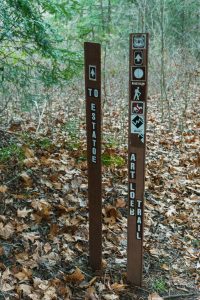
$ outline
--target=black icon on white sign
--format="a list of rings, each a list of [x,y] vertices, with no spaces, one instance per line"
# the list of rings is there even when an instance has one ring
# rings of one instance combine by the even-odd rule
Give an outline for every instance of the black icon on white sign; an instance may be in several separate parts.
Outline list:
[[[96,81],[96,66],[92,65],[89,65],[89,80],[91,80]]]
[[[137,65],[142,65],[143,63],[143,52],[141,51],[134,51],[134,64]]]
[[[145,67],[132,67],[132,80],[140,81],[144,81],[146,80],[146,76]]]
[[[132,114],[131,117],[131,133],[134,134],[140,135],[144,135],[145,125],[144,127],[145,123],[144,116],[142,115],[138,115]]]
[[[144,123],[143,118],[142,118],[138,116],[136,116],[132,121],[133,125],[138,128],[140,128],[143,124]]]
[[[138,36],[133,36],[133,48],[139,48],[137,49],[142,48],[144,48],[142,49],[146,48],[146,39],[145,35],[136,35]]]

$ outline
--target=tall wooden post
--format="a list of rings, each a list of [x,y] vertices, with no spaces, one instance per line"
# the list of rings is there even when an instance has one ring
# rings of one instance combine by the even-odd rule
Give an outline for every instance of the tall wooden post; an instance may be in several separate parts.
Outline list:
[[[86,119],[87,141],[87,151],[88,173],[88,190],[89,212],[89,263],[94,270],[100,270],[102,261],[102,181],[101,158],[101,49],[100,44],[87,42],[84,44],[85,60],[85,84],[86,106]]]
[[[148,35],[147,33],[130,34],[130,55],[129,78],[129,126],[128,149],[129,191],[128,232],[128,244],[127,267],[127,275],[130,282],[135,285],[140,286],[142,282],[143,256],[143,241],[144,211],[144,190],[145,168],[146,129],[147,93],[147,81]]]

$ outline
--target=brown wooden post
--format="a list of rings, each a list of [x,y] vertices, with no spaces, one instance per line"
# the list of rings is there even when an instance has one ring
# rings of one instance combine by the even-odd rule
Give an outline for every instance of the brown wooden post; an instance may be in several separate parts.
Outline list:
[[[89,212],[89,263],[94,270],[100,270],[102,261],[102,181],[101,158],[101,49],[100,44],[87,42],[84,44],[85,60],[85,84],[86,106],[86,119],[87,141],[87,151],[88,173],[88,190]]]
[[[129,79],[129,128],[128,147],[129,193],[128,197],[129,199],[128,222],[128,243],[127,266],[127,274],[129,282],[135,285],[140,286],[142,282],[143,256],[143,248],[144,204],[144,190],[145,168],[145,157],[146,135],[147,88],[147,73],[148,51],[148,34],[145,33],[130,34],[130,56]]]

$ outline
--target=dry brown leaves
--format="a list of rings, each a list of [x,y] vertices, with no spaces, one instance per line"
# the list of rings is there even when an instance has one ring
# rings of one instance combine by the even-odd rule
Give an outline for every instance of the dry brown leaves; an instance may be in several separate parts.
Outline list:
[[[36,138],[27,121],[27,130],[35,146],[21,140],[24,157],[18,164],[16,160],[1,164],[0,169],[1,182],[0,189],[0,236],[1,240],[0,251],[0,297],[19,299],[78,299],[93,300],[98,299],[115,300],[126,294],[129,289],[126,279],[126,246],[127,214],[126,210],[127,200],[127,170],[126,165],[120,167],[112,166],[103,168],[103,251],[104,259],[102,276],[95,276],[88,267],[88,218],[87,195],[87,168],[85,160],[86,146],[82,139],[80,146],[68,147],[70,142],[65,131],[60,128],[64,124],[63,115],[56,112],[56,119],[60,118],[61,122],[54,122],[54,132],[48,130]],[[180,289],[186,293],[197,286],[200,278],[198,274],[199,268],[198,255],[199,214],[198,210],[200,190],[198,168],[200,164],[197,113],[187,120],[187,128],[182,133],[178,130],[176,114],[172,115],[173,131],[167,132],[167,123],[161,124],[155,100],[151,99],[149,103],[147,143],[146,196],[145,213],[145,241],[144,285],[149,291],[148,300],[161,300],[163,294],[168,292],[168,288],[173,289]],[[119,105],[105,115],[104,131],[117,137],[120,131],[116,128],[116,120],[121,114]],[[111,147],[106,153],[114,154],[126,159],[126,147]],[[165,282],[166,290],[156,293],[155,282],[162,277]],[[39,146],[38,141],[46,137],[52,142],[47,148]],[[21,126],[15,124],[9,129],[18,133]],[[32,127],[37,128],[32,120]],[[137,299],[137,294],[130,294]],[[187,114],[192,113],[191,107]],[[115,125],[110,122],[115,119]]]

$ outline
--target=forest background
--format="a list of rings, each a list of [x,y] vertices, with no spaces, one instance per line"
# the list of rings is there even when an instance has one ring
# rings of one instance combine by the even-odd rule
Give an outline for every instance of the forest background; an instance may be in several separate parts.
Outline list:
[[[113,94],[111,80],[116,79],[119,96],[127,96],[128,48],[129,32],[150,32],[149,85],[149,95],[159,94],[158,104],[162,120],[167,117],[169,126],[171,126],[170,113],[172,105],[177,105],[177,115],[181,128],[184,127],[184,114],[193,92],[192,84],[197,84],[199,79],[199,62],[200,58],[199,39],[200,23],[199,0],[175,1],[177,0],[125,1],[114,0],[84,1],[11,1],[1,1],[0,12],[1,16],[0,57],[1,93],[1,108],[0,112],[4,117],[5,109],[13,115],[20,110],[28,112],[36,111],[39,115],[41,108],[45,102],[50,106],[58,94],[60,106],[65,110],[73,108],[67,90],[78,80],[82,88],[79,92],[83,98],[83,41],[101,42],[103,50],[102,54],[103,72],[104,104],[109,103],[107,97],[111,98]],[[164,115],[164,106],[167,106],[167,114]],[[79,108],[80,103],[76,102]]]

